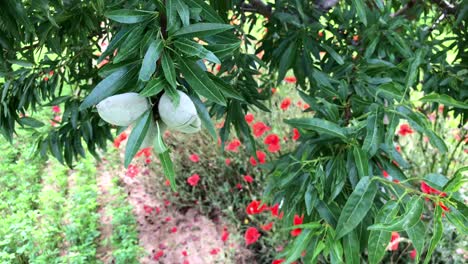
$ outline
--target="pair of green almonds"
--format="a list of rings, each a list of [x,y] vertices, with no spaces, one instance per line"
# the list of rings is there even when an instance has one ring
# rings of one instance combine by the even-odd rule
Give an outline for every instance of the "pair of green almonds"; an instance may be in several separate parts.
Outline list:
[[[179,105],[175,104],[167,93],[163,94],[159,101],[158,108],[160,120],[152,120],[142,144],[140,148],[144,148],[152,146],[153,139],[157,136],[158,126],[161,133],[168,129],[179,131],[185,133],[195,133],[201,130],[201,121],[197,113],[196,107],[188,95],[180,91],[177,91],[179,95]],[[130,92],[108,97],[102,101],[96,106],[99,114],[102,119],[111,124],[118,126],[129,126],[137,121],[140,116],[147,111],[152,108],[150,101],[146,98],[137,93]]]

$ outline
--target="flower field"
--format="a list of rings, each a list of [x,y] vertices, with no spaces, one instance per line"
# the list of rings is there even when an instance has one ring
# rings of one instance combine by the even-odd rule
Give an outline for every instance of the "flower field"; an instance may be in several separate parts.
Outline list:
[[[238,138],[230,138],[223,146],[221,141],[215,142],[206,131],[192,136],[170,131],[165,133],[164,139],[174,150],[171,154],[176,170],[177,192],[172,191],[151,148],[142,149],[132,164],[125,170],[122,165],[124,147],[128,139],[128,132],[124,131],[115,136],[114,143],[109,145],[107,151],[100,153],[102,160],[97,162],[90,154],[71,170],[54,161],[28,155],[35,135],[26,129],[21,130],[12,146],[1,140],[0,193],[0,206],[2,217],[0,221],[0,263],[7,263],[196,263],[270,263],[279,264],[285,261],[284,250],[292,246],[290,241],[304,232],[303,215],[284,215],[282,200],[269,204],[263,203],[262,198],[269,185],[266,176],[271,160],[280,158],[295,146],[302,135],[299,129],[286,127],[281,120],[303,114],[314,115],[309,105],[298,96],[290,93],[296,79],[289,75],[280,87],[274,89],[270,113],[250,112],[244,116],[258,145],[254,156]],[[444,119],[439,116],[444,110],[442,106],[437,111],[426,113],[434,127],[449,144],[449,154],[441,155],[428,144],[428,139],[418,133],[407,123],[401,123],[395,133],[395,149],[411,166],[407,170],[410,175],[424,174],[435,170],[445,174],[453,173],[455,168],[468,162],[468,137],[452,118]],[[432,263],[463,263],[468,257],[466,236],[459,235],[453,227],[444,231],[442,240],[432,257]],[[412,243],[412,234],[404,232],[391,232],[383,263],[410,263],[415,261],[417,244]],[[63,112],[59,104],[41,112],[39,116],[52,127],[60,122]],[[395,161],[393,166],[381,170],[381,180],[399,184],[398,174],[399,161]],[[414,183],[421,193],[443,197],[447,195],[422,181]],[[448,205],[441,201],[436,204],[427,199],[425,206],[434,209],[440,207],[446,218],[452,216]],[[301,260],[312,252],[301,248],[295,263],[305,263]],[[427,234],[434,232],[429,224],[425,226]],[[217,120],[216,127],[223,128],[223,120]]]

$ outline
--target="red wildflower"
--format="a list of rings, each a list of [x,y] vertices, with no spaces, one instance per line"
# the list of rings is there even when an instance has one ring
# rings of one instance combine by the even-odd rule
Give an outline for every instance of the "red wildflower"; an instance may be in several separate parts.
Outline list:
[[[165,220],[165,222],[169,222],[173,219],[170,217],[166,217]]]
[[[49,78],[50,77],[46,76],[42,79],[47,82],[49,79]]]
[[[279,260],[273,260],[272,264],[281,264],[286,260],[282,259],[277,259]]]
[[[178,227],[175,227],[171,228],[170,232],[172,233],[176,233],[178,229],[176,228]]]
[[[246,213],[250,215],[257,214],[258,214],[268,209],[267,206],[260,201],[254,200],[246,207]]]
[[[304,222],[303,221],[304,216],[299,217],[297,214],[294,217],[293,221],[293,225],[300,225]],[[302,229],[298,228],[293,230],[292,229],[291,234],[292,236],[296,236],[300,235],[300,234],[302,231]]]
[[[401,153],[401,147],[398,145],[397,144],[395,148],[397,152]]]
[[[164,184],[167,186],[170,186],[170,181],[168,180],[166,180]]]
[[[354,35],[353,37],[353,41],[358,42],[359,40],[359,35]]]
[[[399,243],[399,239],[400,237],[399,233],[395,232],[392,232],[391,236],[390,247],[389,249],[390,251],[394,251],[398,250]]]
[[[412,134],[414,132],[411,127],[407,124],[402,124],[399,129],[398,134],[402,136],[407,136],[405,135]]]
[[[251,183],[255,180],[249,175],[244,175],[244,179],[247,183]]]
[[[129,178],[134,178],[139,172],[139,170],[137,166],[132,164],[131,163],[128,167],[126,172],[126,176],[131,177]]]
[[[257,152],[256,150],[257,157],[260,164],[264,164],[266,159],[266,154],[262,151],[258,150]],[[252,166],[256,166],[257,164],[257,159],[256,161],[255,157],[251,156],[250,159],[250,164],[251,162]]]
[[[192,186],[193,187],[195,187],[198,183],[200,179],[200,176],[198,174],[194,174],[187,179],[188,184]]]
[[[158,252],[154,254],[153,259],[154,260],[159,260],[163,255],[164,257],[164,252],[161,250],[159,251]]]
[[[384,177],[387,178],[389,177],[389,175],[387,171],[383,170],[382,172]]]
[[[212,255],[217,255],[220,251],[220,249],[219,248],[215,248],[211,250],[210,253]]]
[[[246,231],[244,237],[247,246],[254,243],[259,239],[261,235],[258,230],[254,227],[249,227]]]
[[[296,141],[300,138],[300,134],[297,128],[293,128],[293,135],[292,139],[295,141]]]
[[[188,255],[187,251],[183,250],[185,251],[182,251],[182,255],[185,257],[188,256]]]
[[[281,103],[280,108],[283,110],[287,110],[289,107],[291,103],[291,99],[287,97],[287,98],[284,99]]]
[[[264,124],[264,123],[260,121],[255,123],[254,123],[252,127],[253,129],[253,133],[256,138],[261,137],[265,132],[270,130],[271,128]]]
[[[271,88],[272,95],[273,93],[274,95],[277,91],[277,88]]]
[[[226,158],[225,161],[226,166],[229,166],[231,162],[232,161],[228,158]]]
[[[306,110],[310,108],[310,105],[306,103],[303,105],[303,110]]]
[[[153,211],[153,207],[147,206],[149,205],[144,205],[143,207],[145,212],[148,214],[149,214]]]
[[[136,155],[136,157],[139,157],[143,155],[146,157],[150,157],[151,155],[151,147],[146,147],[148,148],[144,148],[139,151]]]
[[[446,197],[447,194],[445,192],[441,192],[438,190],[433,188],[428,185],[423,181],[422,180],[420,188],[422,192],[429,194],[433,194],[438,195],[441,197]]]
[[[243,186],[241,185],[243,184],[237,183],[236,186],[237,189],[241,190]]]
[[[296,77],[292,76],[287,76],[289,77],[285,77],[284,80],[286,83],[296,83],[297,79],[296,81]]]
[[[266,231],[270,231],[271,230],[273,226],[273,222],[271,222],[269,223],[261,226],[262,230]]]
[[[56,105],[52,107],[52,111],[55,113],[60,113],[61,111],[60,107],[57,105]]]
[[[413,249],[410,253],[410,257],[413,261],[416,257],[417,255],[417,253],[416,249]]]
[[[318,37],[323,37],[324,34],[323,31],[319,31],[318,33]]]
[[[219,64],[217,65],[216,66],[216,71],[218,71],[218,73],[221,69],[221,65]]]
[[[195,162],[199,162],[199,156],[196,154],[192,154],[190,157],[190,159],[191,161],[197,163]]]
[[[221,237],[221,239],[224,243],[225,242],[228,240],[230,234],[227,229],[226,226],[223,230]]]
[[[271,212],[272,216],[277,217],[279,216],[279,205],[277,202],[275,205],[269,208]]]
[[[250,124],[252,121],[253,123],[254,118],[253,114],[249,113],[245,115],[245,121]]]
[[[265,137],[264,142],[267,145],[275,144],[279,144],[280,143],[280,139],[277,134],[269,134],[269,135]]]
[[[279,152],[277,151],[281,150],[281,145],[279,144],[273,144],[268,146],[268,151],[272,153]]]
[[[241,142],[237,139],[232,140],[228,145],[227,144],[226,150],[234,152],[237,152],[239,147],[241,146]]]

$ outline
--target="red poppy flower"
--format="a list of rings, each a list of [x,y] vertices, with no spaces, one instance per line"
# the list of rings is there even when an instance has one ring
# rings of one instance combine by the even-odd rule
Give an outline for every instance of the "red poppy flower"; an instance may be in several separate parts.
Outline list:
[[[253,114],[249,113],[245,115],[245,121],[250,124],[252,121],[253,123],[254,118]]]
[[[304,216],[299,217],[297,214],[294,217],[293,221],[293,225],[300,225],[304,222],[303,221]],[[293,230],[292,229],[291,234],[292,236],[296,236],[300,235],[300,234],[302,231],[302,229],[298,228]]]
[[[414,133],[414,132],[411,127],[407,124],[402,124],[399,129],[398,134],[402,136],[406,136],[406,135]]]
[[[413,261],[416,257],[417,255],[417,253],[416,249],[413,249],[410,253],[410,257]]]
[[[165,220],[165,222],[169,222],[173,219],[170,217],[166,217]]]
[[[221,65],[219,64],[217,65],[216,66],[216,71],[218,71],[218,73],[221,69]]]
[[[191,161],[196,163],[200,161],[199,158],[200,157],[196,154],[192,154],[190,157],[190,159]]]
[[[223,230],[221,237],[221,239],[224,243],[225,242],[228,240],[230,234],[227,229],[226,226]]]
[[[254,243],[259,239],[261,235],[258,230],[254,227],[249,227],[246,231],[244,237],[245,241],[247,246]]]
[[[238,152],[238,148],[241,146],[241,142],[237,139],[232,140],[227,146],[226,149],[227,151]]]
[[[296,77],[292,76],[287,76],[289,77],[285,77],[284,80],[286,83],[296,83],[297,80]]]
[[[148,214],[150,214],[153,210],[153,208],[147,205],[143,205],[145,206],[143,207],[145,212]]]
[[[181,252],[184,257],[188,256],[187,250],[186,252],[185,250]]]
[[[262,230],[266,231],[270,231],[271,230],[273,226],[273,222],[271,222],[269,223],[261,226]]]
[[[170,181],[169,180],[165,180],[165,183],[163,183],[167,186],[170,186]]]
[[[52,111],[55,113],[60,113],[61,111],[60,107],[57,105],[56,105],[52,107]]]
[[[277,152],[281,150],[281,145],[279,144],[272,144],[270,145],[269,145],[267,150],[272,153],[273,153]]]
[[[220,249],[219,248],[215,248],[211,250],[210,253],[212,255],[217,255],[220,251]]]
[[[399,244],[399,240],[400,236],[399,233],[395,232],[392,232],[391,237],[390,245],[390,249],[388,250],[393,251],[394,251],[398,250]]]
[[[272,216],[277,217],[279,216],[279,205],[277,202],[275,205],[269,208],[271,212]]]
[[[146,147],[148,148],[145,148],[139,151],[136,155],[136,157],[139,157],[143,155],[146,157],[150,157],[151,155],[151,147]]]
[[[228,158],[226,158],[225,161],[226,166],[229,166],[231,162],[232,161]]]
[[[172,229],[171,227],[170,233],[176,233],[178,229],[176,228],[178,227],[173,227]]]
[[[156,252],[153,257],[153,260],[157,260],[155,261],[159,260],[163,255],[164,257],[164,253],[161,249],[160,251]]]
[[[303,105],[303,110],[306,110],[310,108],[310,105],[306,103]]]
[[[293,128],[293,135],[292,139],[295,141],[296,141],[300,138],[300,134],[297,128]]]
[[[257,214],[259,214],[265,210],[268,210],[267,206],[264,204],[262,204],[262,201],[253,200],[246,208],[246,213],[250,215]]]
[[[279,260],[273,260],[272,264],[281,264],[286,260],[282,259],[277,259]]]
[[[198,174],[194,174],[187,179],[187,183],[193,187],[195,187],[198,183],[200,179],[200,176]]]
[[[280,108],[283,110],[287,110],[289,107],[291,103],[291,99],[287,97],[287,98],[284,99],[281,103]]]
[[[241,190],[243,186],[241,185],[243,184],[238,183],[237,185],[236,183],[236,188],[240,190]]]
[[[131,163],[128,167],[126,172],[126,176],[131,177],[129,178],[134,178],[139,172],[139,170],[137,166],[132,164]]]
[[[387,178],[389,177],[389,175],[387,171],[383,170],[382,172],[384,177]]]
[[[270,130],[271,128],[264,124],[264,123],[260,121],[255,123],[254,123],[252,127],[253,129],[253,133],[256,138],[261,137],[265,132]]]
[[[258,160],[260,164],[264,164],[266,160],[266,155],[263,151],[257,150],[256,152]],[[251,166],[255,166],[257,165],[257,161],[253,156],[251,157],[250,158],[250,163],[253,165]]]
[[[278,135],[276,134],[269,134],[269,135],[265,137],[264,142],[267,145],[275,144],[279,144],[280,143],[280,139]]]
[[[251,183],[255,180],[249,175],[244,175],[244,179],[247,183]]]

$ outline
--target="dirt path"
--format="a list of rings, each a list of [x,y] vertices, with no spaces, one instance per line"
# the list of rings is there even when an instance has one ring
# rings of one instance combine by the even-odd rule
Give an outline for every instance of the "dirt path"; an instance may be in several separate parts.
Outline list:
[[[106,209],[106,207],[114,198],[110,192],[112,185],[112,172],[104,170],[105,166],[103,164],[99,164],[98,167],[97,179],[98,191],[98,199],[97,199],[99,206],[98,212],[100,216],[100,225],[99,229],[100,233],[98,248],[96,253],[97,259],[105,263],[111,263],[112,259],[112,248],[109,241],[112,234],[112,217]]]

